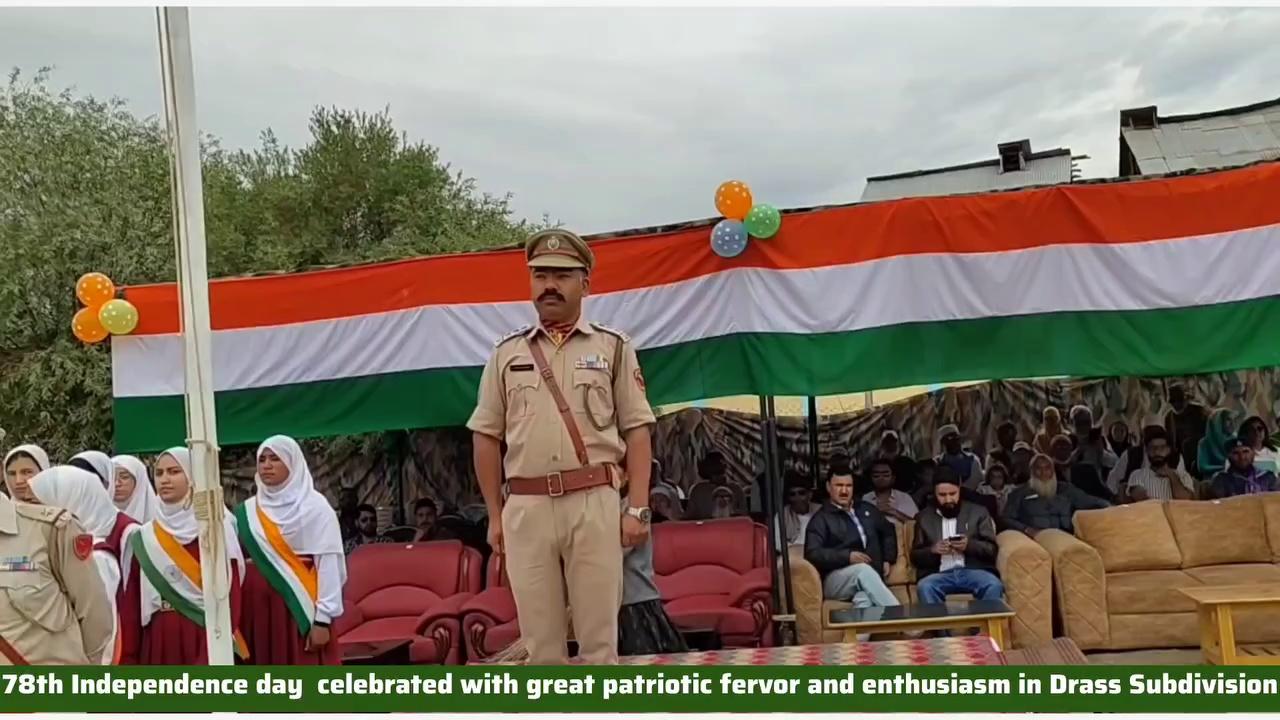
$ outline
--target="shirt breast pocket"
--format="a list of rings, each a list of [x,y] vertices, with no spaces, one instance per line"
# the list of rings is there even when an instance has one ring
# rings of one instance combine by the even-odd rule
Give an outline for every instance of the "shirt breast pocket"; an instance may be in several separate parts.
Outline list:
[[[531,358],[515,358],[507,367],[505,374],[505,382],[508,420],[519,420],[526,419],[534,415],[537,393],[541,384],[541,376],[536,370]]]
[[[615,406],[609,371],[579,368],[573,371],[573,397],[571,401],[577,410],[591,419],[593,426],[601,429],[609,427],[613,424]]]
[[[53,578],[36,571],[14,572],[0,572],[0,591],[20,617],[41,627],[51,633],[57,633],[64,630],[71,624],[72,616],[69,605],[59,586]]]

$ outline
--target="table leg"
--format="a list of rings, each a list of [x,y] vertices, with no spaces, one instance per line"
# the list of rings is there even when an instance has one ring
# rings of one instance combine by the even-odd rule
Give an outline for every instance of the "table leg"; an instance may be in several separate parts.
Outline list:
[[[1217,638],[1217,625],[1216,606],[1208,605],[1198,605],[1198,618],[1200,633],[1200,642],[1203,658],[1206,664],[1221,664],[1221,661]]]
[[[1219,650],[1221,654],[1221,662],[1225,665],[1234,665],[1237,660],[1236,646],[1231,605],[1225,604],[1216,607]]]
[[[1007,643],[1006,622],[1004,618],[992,618],[985,621],[987,634],[995,644],[998,651],[1002,652],[1007,649]]]
[[[858,640],[858,630],[854,628],[846,628],[843,632],[843,642],[846,644],[857,644]]]

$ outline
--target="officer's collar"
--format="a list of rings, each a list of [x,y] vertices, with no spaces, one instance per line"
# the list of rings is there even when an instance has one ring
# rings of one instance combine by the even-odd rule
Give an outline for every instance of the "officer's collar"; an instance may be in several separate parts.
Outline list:
[[[12,535],[17,534],[18,530],[16,506],[14,502],[6,496],[0,495],[0,533]]]
[[[574,331],[589,335],[596,333],[596,329],[586,319],[584,314],[580,313],[579,317],[574,326]],[[536,338],[538,334],[546,334],[546,330],[543,326],[540,320],[534,323],[533,327],[528,332],[527,336],[530,340]]]

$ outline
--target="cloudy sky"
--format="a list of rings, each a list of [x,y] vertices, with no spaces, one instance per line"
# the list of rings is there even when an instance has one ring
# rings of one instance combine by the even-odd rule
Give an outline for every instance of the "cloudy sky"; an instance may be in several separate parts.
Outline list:
[[[712,216],[714,188],[725,178],[750,182],[757,198],[784,207],[857,200],[867,176],[993,158],[997,142],[1029,137],[1035,149],[1066,147],[1094,158],[1082,164],[1088,177],[1116,174],[1119,109],[1156,103],[1164,114],[1198,112],[1280,97],[1280,9],[926,9],[716,10],[612,9],[204,9],[191,11],[201,129],[219,136],[226,147],[251,146],[268,126],[287,144],[305,143],[307,114],[317,103],[375,110],[388,106],[399,128],[442,149],[442,156],[494,193],[512,192],[517,213],[534,219],[546,214],[586,233]],[[91,94],[124,98],[138,115],[157,114],[161,104],[154,15],[150,9],[4,9],[0,9],[0,68],[54,66],[53,84]]]

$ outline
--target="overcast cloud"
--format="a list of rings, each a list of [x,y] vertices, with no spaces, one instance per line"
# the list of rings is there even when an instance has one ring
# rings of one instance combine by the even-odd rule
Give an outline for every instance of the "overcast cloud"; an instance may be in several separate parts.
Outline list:
[[[201,127],[231,147],[252,146],[268,126],[287,144],[305,143],[309,110],[318,104],[377,110],[388,106],[399,128],[442,149],[442,156],[493,193],[512,192],[517,214],[536,219],[545,213],[585,233],[710,217],[714,188],[725,178],[749,181],[758,199],[784,207],[857,200],[867,176],[991,158],[998,142],[1029,137],[1035,149],[1065,147],[1094,158],[1082,165],[1090,178],[1117,173],[1119,109],[1156,103],[1164,114],[1199,112],[1280,97],[1280,9],[945,9],[697,10],[633,9],[194,9],[191,15]],[[100,96],[122,96],[139,115],[157,114],[161,105],[154,14],[149,8],[0,10],[0,68],[55,66],[52,83]]]

